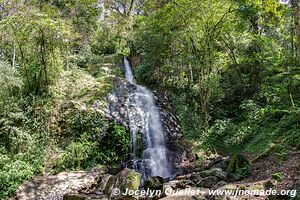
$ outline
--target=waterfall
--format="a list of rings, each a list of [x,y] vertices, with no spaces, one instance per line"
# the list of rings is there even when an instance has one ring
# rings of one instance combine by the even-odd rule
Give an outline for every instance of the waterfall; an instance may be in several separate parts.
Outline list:
[[[130,82],[131,83],[135,83],[134,77],[132,72],[131,67],[128,60],[125,58],[124,57],[125,72],[125,76],[126,80]]]
[[[156,106],[154,96],[151,91],[144,87],[136,84],[128,59],[124,58],[125,70],[125,76],[127,81],[134,85],[136,89],[129,96],[127,102],[127,106],[129,122],[129,126],[131,135],[132,158],[132,168],[133,168],[141,173],[143,181],[151,176],[159,176],[165,178],[169,178],[171,175],[171,171],[167,155],[167,150],[165,144],[165,136],[161,118],[158,107]]]

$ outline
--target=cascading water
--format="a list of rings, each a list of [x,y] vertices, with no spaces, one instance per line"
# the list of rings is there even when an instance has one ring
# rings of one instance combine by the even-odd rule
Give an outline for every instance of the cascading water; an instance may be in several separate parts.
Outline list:
[[[158,107],[155,104],[154,96],[151,91],[139,85],[135,84],[135,80],[128,60],[124,58],[126,80],[135,86],[135,90],[130,95],[127,102],[127,106],[129,122],[129,126],[131,134],[132,156],[132,167],[141,173],[143,181],[150,176],[159,176],[165,178],[169,178],[171,175],[171,171],[167,156],[167,150],[165,144],[165,140],[163,127]]]

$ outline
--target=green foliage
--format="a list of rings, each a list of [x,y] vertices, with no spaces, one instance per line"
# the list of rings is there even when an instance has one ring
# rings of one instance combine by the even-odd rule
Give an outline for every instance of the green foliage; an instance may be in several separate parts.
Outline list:
[[[230,152],[240,152],[244,150],[255,153],[262,153],[268,148],[268,144],[277,143],[287,146],[288,145],[299,147],[299,134],[297,130],[299,130],[298,119],[299,121],[299,114],[295,109],[287,110],[274,109],[271,107],[267,108],[259,106],[252,101],[246,101],[241,107],[242,110],[240,120],[235,122],[232,120],[227,119],[223,120],[217,120],[211,127],[203,145],[209,148],[215,147],[217,148],[224,149]]]
[[[107,69],[104,64],[100,66],[102,67],[96,68],[99,70],[94,69],[95,74],[96,78],[89,74],[85,71],[81,69],[75,68],[65,72],[61,73],[55,84],[50,87],[51,95],[55,103],[65,103],[72,100],[83,106],[87,106],[93,104],[96,100],[101,103],[101,107],[106,105],[105,98],[112,88],[112,81],[114,77],[116,72],[112,69]]]
[[[12,153],[26,152],[30,152],[35,150],[35,142],[37,141],[44,142],[40,138],[41,134],[44,129],[45,120],[43,111],[35,110],[36,106],[40,105],[41,102],[38,100],[26,98],[22,98],[18,99],[14,98],[11,98],[9,103],[6,103],[4,107],[1,108],[0,129],[1,147],[4,147],[7,152]],[[33,119],[31,117],[33,113],[34,111],[37,116]],[[44,139],[47,140],[46,134]],[[32,101],[32,105],[28,104]]]
[[[88,132],[85,132],[76,137],[66,148],[61,155],[55,170],[57,171],[70,170],[74,170],[85,169],[90,168],[98,164],[103,164],[116,165],[127,157],[129,150],[130,143],[129,136],[124,127],[121,126],[114,123],[110,124],[109,129],[105,132],[99,133],[97,129],[89,128],[81,123],[77,125],[74,131],[75,137],[77,132],[83,128],[87,128]],[[94,123],[90,123],[90,125]]]
[[[41,145],[39,148],[36,145],[32,146],[28,152],[13,154],[11,155],[0,152],[0,178],[1,182],[0,187],[0,199],[11,196],[15,194],[17,188],[25,181],[30,179],[36,174],[42,173],[43,161],[43,157],[42,157],[44,150]]]
[[[286,157],[288,146],[300,148],[299,120],[300,116],[300,104],[299,48],[296,18],[291,6],[276,0],[261,1],[241,0],[203,0],[151,1],[105,0],[103,6],[98,0],[52,1],[29,1],[11,0],[1,4],[0,15],[0,156],[0,198],[13,195],[16,188],[25,180],[38,173],[91,168],[97,164],[109,164],[114,165],[127,158],[129,146],[129,135],[125,128],[107,120],[96,110],[105,107],[107,103],[105,98],[112,87],[112,81],[115,76],[121,76],[122,72],[113,66],[125,56],[130,56],[138,65],[133,67],[138,81],[151,87],[166,90],[170,93],[175,112],[179,118],[185,139],[196,140],[198,150],[214,150],[226,153],[239,153],[245,151],[262,155],[272,143],[278,147],[275,153],[279,154],[282,158]],[[240,179],[248,173],[248,166],[238,164],[240,160],[234,159],[232,171],[233,179]],[[103,14],[102,5],[108,12]],[[97,108],[90,108],[96,102]]]
[[[106,159],[112,163],[117,163],[122,160],[126,159],[129,152],[130,144],[130,135],[123,126],[116,124],[117,123],[112,123],[109,128],[108,133],[102,140],[100,144],[102,146],[102,150],[110,156]]]
[[[248,175],[250,167],[249,161],[241,154],[234,154],[230,160],[228,165],[227,166],[226,171],[231,175],[234,180],[240,180]]]
[[[272,179],[273,179],[280,182],[285,178],[284,174],[281,172],[276,173],[272,174]]]
[[[19,99],[11,98],[10,102],[6,102],[5,106],[1,107],[0,124],[0,198],[2,198],[14,195],[16,190],[24,181],[29,179],[34,175],[42,172],[44,148],[45,147],[44,143],[47,139],[46,133],[42,139],[41,137],[42,132],[43,134],[45,121],[42,112],[39,117],[32,118],[32,112],[36,112],[37,116],[39,111],[34,109],[41,101],[34,99]],[[27,106],[25,110],[23,106]],[[31,106],[29,102],[32,102]]]
[[[70,116],[66,116],[64,117],[65,119],[66,117],[68,126],[72,129],[72,137],[76,139],[77,138],[79,138],[82,134],[86,134],[87,137],[92,140],[99,140],[99,141],[105,136],[108,124],[109,124],[108,121],[103,118],[101,113],[91,110],[76,110],[76,109],[72,112],[67,114]]]
[[[293,36],[293,21],[290,7],[277,1],[215,1],[206,2],[204,1],[183,0],[179,1],[163,3],[158,5],[154,3],[146,3],[144,12],[152,11],[144,16],[140,16],[136,19],[134,48],[140,53],[140,64],[134,71],[139,81],[152,87],[162,87],[170,92],[176,113],[179,117],[185,137],[191,139],[202,139],[202,148],[219,150],[229,152],[240,152],[245,150],[256,153],[262,153],[268,145],[273,142],[288,145],[299,146],[299,133],[295,130],[299,129],[299,82],[297,78],[299,73],[299,58],[295,46],[296,42]]]
[[[8,196],[12,196],[15,192],[19,185],[23,183],[23,181],[28,179],[32,177],[36,172],[33,167],[33,166],[30,162],[19,159],[23,157],[24,156],[20,156],[16,155],[16,159],[13,159],[6,155],[0,154],[0,182],[1,180],[0,189],[0,197],[1,199]]]
[[[99,104],[97,110],[105,107],[107,102],[105,98],[112,87],[112,79],[121,72],[115,69],[115,57],[108,58],[105,54],[115,54],[121,46],[119,32],[114,30],[106,21],[100,20],[102,13],[97,0],[80,1],[25,1],[13,0],[1,3],[0,17],[0,126],[0,199],[13,196],[18,186],[28,179],[37,174],[48,172],[58,172],[62,170],[83,169],[91,168],[97,164],[115,164],[124,159],[128,151],[129,144],[128,133],[124,128],[106,120],[99,112],[93,111],[89,108],[96,100]],[[126,43],[122,48],[126,47]]]
[[[168,89],[173,93],[175,97],[181,98],[183,92],[188,101],[183,104],[197,116],[195,120],[190,122],[190,124],[196,124],[196,128],[188,128],[189,124],[183,121],[183,125],[190,132],[198,132],[198,139],[203,133],[207,134],[210,118],[211,102],[215,95],[219,94],[220,76],[220,72],[230,63],[228,57],[228,52],[221,50],[223,40],[222,35],[226,35],[229,30],[229,18],[235,19],[233,12],[235,6],[229,1],[205,1],[183,0],[175,2],[169,2],[155,12],[149,15],[140,17],[137,21],[137,26],[135,46],[142,53],[141,58],[141,63],[136,70],[139,79],[148,84],[158,84]],[[180,115],[187,110],[178,108],[178,114]]]
[[[66,148],[62,154],[59,161],[58,165],[59,171],[68,170],[76,170],[85,169],[89,167],[93,166],[98,163],[99,158],[101,161],[101,152],[99,152],[97,146],[97,142],[93,142],[89,140],[87,134],[82,134],[79,139],[70,143]]]
[[[198,128],[202,125],[202,116],[198,114],[197,109],[199,108],[199,104],[195,99],[191,99],[191,98],[188,94],[184,93],[180,94],[174,94],[172,98],[174,106],[178,115],[181,125],[182,130],[184,133],[186,138],[191,140],[197,138],[202,134],[202,130]]]
[[[50,18],[48,14],[40,12],[38,9],[33,8],[28,11],[21,7],[17,13],[1,21],[0,28],[3,37],[8,38],[1,43],[7,46],[13,50],[7,53],[10,58],[14,57],[13,62],[17,63],[20,69],[20,73],[23,79],[26,91],[30,93],[34,91],[37,95],[46,90],[47,86],[53,81],[59,71],[63,66],[61,55],[63,51],[64,44],[66,45],[71,36],[69,28],[64,21]]]
[[[19,79],[16,68],[15,70],[11,65],[6,62],[0,60],[0,83],[1,87],[0,94],[0,105],[10,98],[9,97],[17,93],[19,89],[20,89],[22,85],[22,81]]]

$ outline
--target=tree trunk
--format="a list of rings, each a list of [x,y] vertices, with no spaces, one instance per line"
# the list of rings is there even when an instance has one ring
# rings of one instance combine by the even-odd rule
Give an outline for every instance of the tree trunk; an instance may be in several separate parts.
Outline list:
[[[13,52],[12,65],[13,69],[15,69],[15,65],[16,53],[16,46],[14,41]]]
[[[297,39],[297,49],[299,52],[300,46],[300,26],[299,9],[299,0],[292,0],[292,5],[294,20],[295,32]]]

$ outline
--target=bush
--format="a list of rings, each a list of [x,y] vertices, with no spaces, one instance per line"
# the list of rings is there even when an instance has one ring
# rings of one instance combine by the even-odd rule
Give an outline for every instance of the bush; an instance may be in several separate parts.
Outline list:
[[[87,169],[92,167],[98,164],[105,164],[114,165],[125,159],[128,155],[130,142],[129,138],[129,134],[126,132],[125,128],[121,126],[111,122],[109,129],[107,131],[105,136],[99,140],[95,140],[100,133],[94,133],[95,137],[91,137],[91,133],[85,132],[71,142],[66,148],[61,155],[58,164],[56,167],[56,171],[68,170],[72,170]],[[91,128],[87,130],[92,130]]]
[[[40,159],[33,160],[27,158],[30,158],[30,155],[26,154],[18,154],[14,156],[9,156],[4,154],[0,154],[0,199],[11,196],[15,194],[17,188],[26,180],[30,179],[34,174],[38,173],[41,165],[40,164]]]
[[[115,164],[127,158],[129,152],[130,144],[130,134],[126,131],[125,127],[122,126],[115,123],[111,123],[107,133],[100,143],[102,151],[105,153],[107,162],[111,164]]]
[[[38,109],[41,102],[37,99],[33,98],[21,98],[11,97],[9,102],[6,102],[5,106],[1,107],[0,122],[0,199],[14,195],[16,190],[22,183],[30,178],[34,175],[43,172],[43,157],[45,150],[46,142],[48,137],[46,133],[43,109]]]
[[[299,148],[300,146],[299,126],[300,112],[296,109],[275,109],[270,106],[266,107],[260,107],[252,101],[246,101],[240,106],[243,111],[241,118],[239,121],[232,119],[216,120],[209,130],[209,133],[203,143],[203,147],[210,149],[214,148],[218,148],[232,153],[244,151],[245,150],[249,152],[259,154],[264,152],[268,148],[268,144],[274,143],[279,144],[283,144],[283,146],[294,146]]]
[[[5,102],[9,100],[9,97],[20,89],[22,85],[22,83],[20,79],[19,80],[17,72],[11,65],[6,62],[0,60],[0,83],[1,87],[0,94],[0,105]]]
[[[58,167],[59,171],[64,170],[74,170],[85,169],[92,166],[96,164],[100,157],[101,157],[97,147],[97,142],[92,142],[88,140],[88,136],[85,134],[80,137],[78,141],[74,141],[69,144],[63,152],[59,161]]]
[[[107,131],[109,124],[108,120],[105,119],[102,115],[102,114],[96,111],[88,109],[85,110],[75,109],[69,113],[66,117],[68,126],[70,127],[72,131],[72,135],[73,139],[81,138],[81,134],[85,133],[89,140],[97,141],[101,141],[102,139],[105,135]]]

